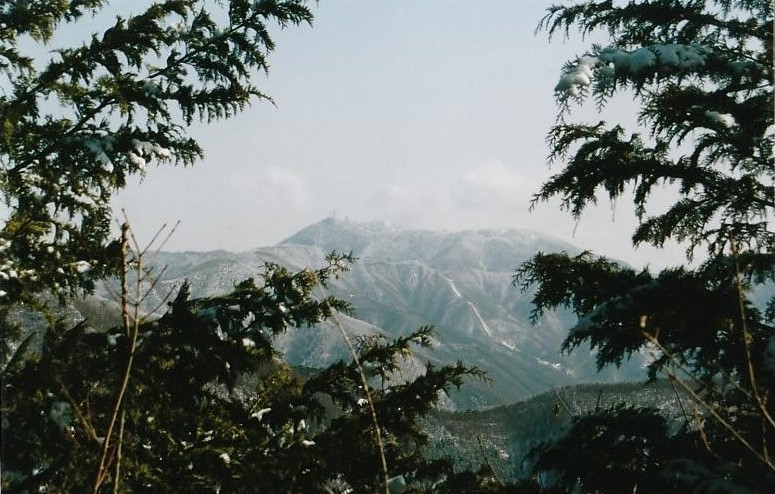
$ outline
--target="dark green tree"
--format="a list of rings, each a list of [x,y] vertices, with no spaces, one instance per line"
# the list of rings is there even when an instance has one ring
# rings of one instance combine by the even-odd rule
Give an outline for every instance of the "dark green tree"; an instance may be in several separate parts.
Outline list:
[[[253,101],[268,98],[254,83],[256,75],[268,69],[267,57],[274,47],[269,27],[312,22],[312,15],[304,0],[231,0],[219,3],[199,0],[166,0],[139,7],[137,14],[117,15],[112,25],[102,33],[93,34],[79,46],[56,48],[49,60],[36,55],[60,29],[89,29],[88,20],[108,6],[106,0],[48,1],[4,1],[0,9],[0,194],[6,220],[0,232],[3,260],[0,269],[0,304],[48,290],[66,294],[90,286],[110,268],[116,252],[108,249],[111,218],[109,199],[133,175],[142,175],[149,165],[163,163],[190,165],[202,156],[202,149],[186,130],[196,120],[210,122],[235,115]]]
[[[649,377],[666,376],[690,398],[683,424],[664,424],[656,410],[619,409],[579,418],[567,437],[536,452],[535,470],[548,486],[588,492],[727,492],[765,492],[775,488],[775,457],[771,453],[775,438],[775,404],[771,395],[775,378],[775,296],[775,232],[772,228],[775,200],[773,100],[773,6],[769,0],[633,0],[624,2],[592,1],[570,6],[552,6],[538,28],[552,35],[575,32],[608,34],[610,41],[565,64],[556,92],[561,114],[548,136],[552,161],[562,162],[562,169],[548,180],[534,198],[534,203],[557,197],[576,219],[602,196],[615,201],[632,190],[633,208],[640,221],[632,237],[633,243],[662,247],[671,239],[685,245],[689,262],[699,253],[697,267],[681,266],[655,273],[635,270],[594,254],[540,253],[520,267],[513,281],[524,289],[535,287],[534,318],[554,307],[570,307],[579,317],[564,343],[565,352],[587,343],[596,353],[598,366],[618,365],[636,352],[652,355]],[[601,111],[618,92],[631,96],[638,106],[638,128],[629,131],[619,124],[573,122],[572,108],[591,99]],[[665,209],[648,202],[653,190],[671,183],[677,199]],[[756,307],[751,294],[769,299]]]
[[[290,326],[312,326],[350,308],[346,303],[330,297],[314,298],[329,279],[347,268],[349,258],[332,254],[324,267],[293,272],[269,263],[259,278],[238,283],[230,294],[193,300],[184,285],[162,317],[133,321],[128,332],[121,326],[98,332],[84,323],[47,330],[40,348],[3,369],[3,490],[9,492],[148,492],[339,492],[355,487],[362,492],[384,491],[385,483],[396,482],[421,489],[445,480],[451,472],[447,461],[426,461],[419,453],[426,439],[417,422],[451,386],[461,386],[464,376],[481,374],[460,364],[438,367],[428,366],[423,374],[410,381],[397,380],[398,360],[409,355],[413,345],[429,345],[432,329],[427,327],[394,341],[372,340],[357,351],[358,361],[338,363],[303,380],[272,347],[272,337]],[[383,444],[373,441],[372,405],[376,411]],[[373,370],[365,388],[359,378],[359,367]],[[382,455],[386,458],[387,473],[379,466]]]
[[[371,338],[353,346],[353,359],[305,376],[287,365],[273,347],[273,337],[291,326],[320,330],[318,323],[350,310],[349,304],[325,295],[326,282],[349,268],[352,257],[331,254],[322,268],[293,272],[272,263],[222,296],[191,299],[188,285],[181,286],[162,316],[142,303],[161,275],[147,264],[150,246],[130,245],[130,226],[124,223],[121,240],[111,240],[109,201],[114,192],[153,163],[193,164],[203,153],[186,129],[196,119],[208,122],[233,116],[253,100],[268,99],[253,82],[257,73],[267,70],[267,57],[274,47],[269,26],[308,23],[313,19],[303,0],[223,0],[166,0],[138,7],[139,13],[117,17],[112,26],[78,46],[58,49],[49,61],[23,52],[37,43],[45,47],[59,29],[72,22],[81,28],[108,4],[102,0],[48,1],[20,0],[0,4],[0,183],[5,221],[0,230],[0,312],[2,412],[1,485],[3,492],[326,492],[431,490],[454,478],[448,461],[426,461],[421,454],[425,436],[418,423],[446,390],[481,372],[463,365],[429,366],[415,378],[404,380],[396,370],[413,346],[430,344],[430,327],[392,341]],[[119,311],[102,319],[122,321],[113,328],[94,328],[86,321],[68,323],[52,301],[67,304],[101,279],[113,286]]]

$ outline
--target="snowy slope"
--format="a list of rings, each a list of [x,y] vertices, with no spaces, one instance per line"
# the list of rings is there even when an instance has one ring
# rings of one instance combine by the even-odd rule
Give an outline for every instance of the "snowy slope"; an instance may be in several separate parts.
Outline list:
[[[356,310],[356,318],[342,318],[344,325],[353,336],[367,334],[400,335],[427,324],[435,325],[438,333],[435,347],[405,365],[407,373],[418,370],[422,360],[430,359],[438,363],[453,363],[458,359],[486,370],[493,381],[491,385],[473,381],[445,403],[449,406],[460,409],[506,404],[560,386],[590,381],[612,380],[643,375],[635,366],[598,376],[589,353],[582,349],[570,356],[561,356],[557,350],[572,320],[566,315],[550,313],[534,326],[529,323],[530,299],[510,284],[515,267],[538,251],[576,250],[571,246],[542,235],[522,230],[489,230],[446,233],[414,230],[400,230],[381,223],[361,223],[327,219],[303,230],[278,245],[241,253],[216,252],[200,253],[160,253],[151,262],[169,267],[150,304],[187,278],[192,285],[193,297],[224,293],[240,280],[257,275],[264,262],[269,261],[297,269],[321,264],[326,253],[331,251],[352,252],[359,259],[350,273],[333,282],[329,289],[331,294],[350,301]],[[278,338],[277,343],[291,363],[308,366],[322,366],[347,356],[337,330],[328,323],[319,328],[293,330]]]

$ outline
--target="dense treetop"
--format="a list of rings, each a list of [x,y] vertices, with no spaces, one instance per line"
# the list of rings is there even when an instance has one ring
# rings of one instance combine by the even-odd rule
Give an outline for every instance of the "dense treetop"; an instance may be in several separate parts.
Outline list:
[[[255,84],[256,75],[268,69],[268,56],[274,47],[269,27],[312,22],[312,15],[303,0],[206,2],[199,0],[171,0],[154,3],[135,13],[117,15],[111,26],[103,32],[86,37],[82,44],[56,49],[47,60],[27,54],[46,44],[57,31],[75,23],[81,28],[88,25],[88,19],[107,7],[108,2],[100,0],[64,2],[6,2],[0,9],[0,184],[7,220],[0,231],[4,259],[0,287],[5,297],[16,298],[25,290],[51,289],[65,291],[91,286],[89,280],[109,268],[109,252],[104,251],[111,230],[109,200],[115,191],[125,186],[128,176],[144,174],[148,164],[163,163],[190,165],[203,155],[200,145],[187,134],[187,127],[195,120],[210,122],[235,115],[253,101],[267,98]]]
[[[562,165],[534,197],[535,202],[557,197],[575,218],[602,196],[615,201],[632,189],[633,208],[640,221],[632,237],[635,246],[644,242],[661,248],[670,239],[684,244],[689,261],[698,249],[703,250],[703,262],[696,267],[680,266],[657,273],[638,271],[588,252],[577,255],[540,253],[519,268],[514,281],[525,289],[535,285],[534,318],[553,307],[569,307],[579,316],[563,347],[570,352],[586,342],[596,351],[598,366],[618,365],[636,352],[652,356],[649,377],[663,376],[690,395],[683,426],[675,432],[657,416],[657,410],[607,410],[579,419],[568,437],[538,451],[535,470],[549,475],[547,486],[600,492],[689,490],[762,491],[775,486],[775,465],[768,447],[775,439],[775,405],[770,397],[775,370],[775,248],[775,188],[773,99],[773,7],[770,1],[724,0],[635,0],[624,2],[598,1],[551,7],[539,27],[552,35],[579,30],[582,34],[603,31],[609,41],[566,63],[555,90],[561,112],[548,137],[551,160]],[[639,107],[637,129],[627,129],[619,123],[574,121],[574,108],[590,101],[602,109],[614,94],[628,94]],[[677,199],[664,209],[648,201],[654,190],[672,183]],[[754,306],[750,297],[753,292],[769,299],[767,307]],[[571,444],[580,452],[576,459],[565,454]],[[580,458],[596,458],[579,470]],[[600,456],[600,451],[619,452]]]

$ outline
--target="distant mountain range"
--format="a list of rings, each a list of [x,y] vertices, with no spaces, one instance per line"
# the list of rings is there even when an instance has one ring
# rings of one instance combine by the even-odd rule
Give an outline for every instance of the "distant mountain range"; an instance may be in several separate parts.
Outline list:
[[[421,351],[402,368],[408,375],[418,370],[425,359],[441,364],[459,360],[486,370],[493,383],[470,382],[443,403],[450,409],[474,409],[511,403],[556,387],[589,382],[641,379],[644,375],[638,363],[631,363],[618,370],[597,374],[590,351],[581,348],[569,356],[559,355],[560,344],[574,320],[569,313],[548,313],[535,325],[529,324],[530,297],[511,285],[514,269],[537,252],[578,251],[570,244],[527,230],[484,230],[444,233],[420,230],[401,230],[382,223],[361,223],[330,218],[305,228],[277,245],[239,253],[222,251],[206,252],[158,253],[150,260],[153,264],[167,266],[164,276],[145,305],[152,307],[163,300],[163,295],[188,279],[195,297],[226,293],[237,282],[257,275],[267,260],[294,269],[319,266],[329,251],[351,252],[359,259],[350,272],[331,283],[328,294],[351,301],[356,313],[355,317],[338,317],[350,335],[378,334],[391,337],[407,333],[423,325],[434,324],[438,336],[433,349]],[[339,334],[329,321],[318,328],[290,330],[275,341],[290,363],[308,367],[321,367],[348,356]]]

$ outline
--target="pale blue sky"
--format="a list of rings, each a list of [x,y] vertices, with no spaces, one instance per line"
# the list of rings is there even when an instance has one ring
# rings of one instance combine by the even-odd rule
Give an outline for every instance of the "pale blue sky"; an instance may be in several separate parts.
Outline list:
[[[533,34],[548,2],[541,0],[426,0],[420,1],[324,0],[315,6],[315,26],[291,27],[278,33],[269,76],[261,85],[277,104],[259,103],[235,119],[191,129],[207,151],[204,161],[189,169],[152,169],[140,186],[132,186],[118,196],[114,205],[126,208],[135,229],[147,238],[160,224],[182,221],[167,250],[207,250],[219,248],[237,251],[272,244],[329,215],[356,220],[383,220],[401,227],[453,230],[483,228],[527,228],[547,233],[580,246],[640,265],[650,261],[655,268],[680,261],[680,254],[642,248],[634,252],[629,241],[634,222],[629,204],[623,201],[614,212],[606,200],[577,224],[554,203],[540,205],[531,215],[527,210],[529,198],[549,174],[545,136],[557,113],[552,93],[564,61],[583,53],[589,42],[555,40],[550,44],[544,34]],[[632,123],[635,108],[619,100],[605,117]],[[602,117],[586,112],[596,122]]]

